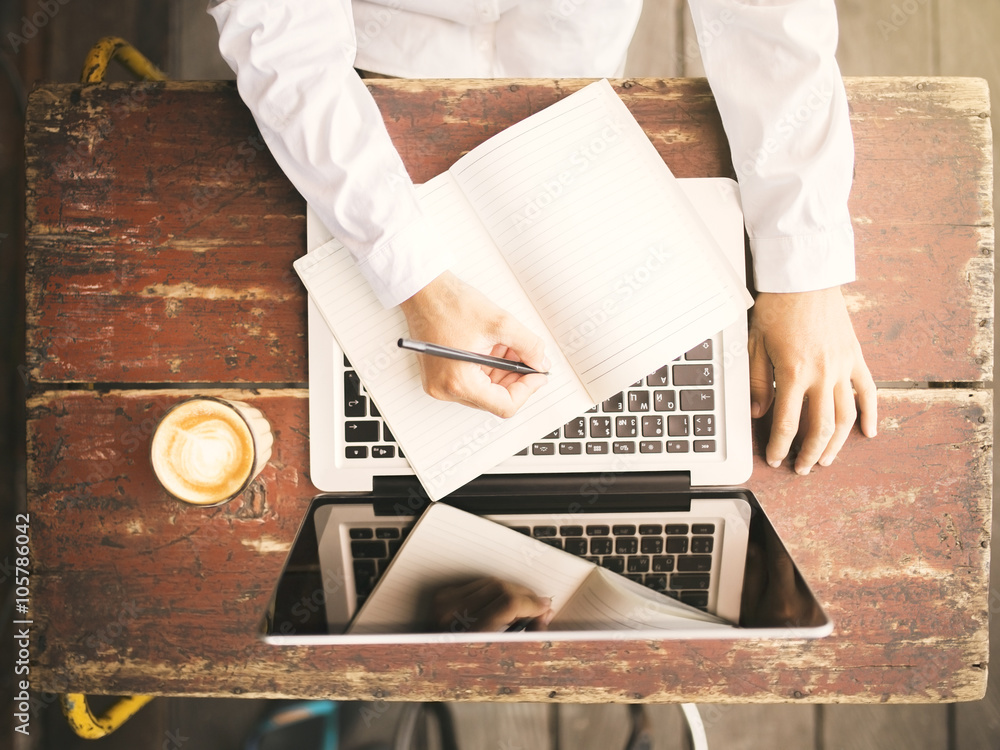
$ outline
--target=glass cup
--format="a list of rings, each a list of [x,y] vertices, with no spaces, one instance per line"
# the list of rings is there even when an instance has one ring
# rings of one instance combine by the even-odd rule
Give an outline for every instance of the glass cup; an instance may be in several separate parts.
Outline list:
[[[159,420],[151,440],[150,457],[154,473],[162,486],[170,495],[184,502],[205,507],[221,505],[239,496],[259,474],[271,456],[273,437],[270,425],[260,410],[243,402],[208,396],[188,399],[172,406]]]

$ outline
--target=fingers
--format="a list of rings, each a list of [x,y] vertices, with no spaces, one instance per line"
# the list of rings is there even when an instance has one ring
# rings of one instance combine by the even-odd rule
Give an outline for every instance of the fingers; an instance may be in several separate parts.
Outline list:
[[[862,433],[869,438],[877,436],[877,390],[873,379],[865,363],[861,360],[852,378],[857,392],[858,409],[861,416],[860,424]]]
[[[774,396],[774,373],[771,361],[762,343],[753,339],[748,343],[751,408],[751,417],[756,419],[765,414],[771,406]]]
[[[434,618],[441,629],[459,629],[480,632],[501,631],[517,620],[524,618],[534,618],[544,625],[551,617],[551,599],[539,597],[524,586],[494,578],[482,578],[463,584],[443,589],[436,594],[433,602]]]
[[[766,450],[766,459],[768,464],[773,467],[778,467],[787,455],[789,451],[793,440],[798,432],[804,395],[803,391],[794,384],[783,385],[779,383],[775,396],[774,409],[770,438]]]

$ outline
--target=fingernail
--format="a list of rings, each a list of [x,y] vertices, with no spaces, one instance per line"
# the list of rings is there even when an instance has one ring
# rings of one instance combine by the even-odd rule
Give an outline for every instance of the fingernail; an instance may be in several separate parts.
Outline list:
[[[780,467],[781,463],[781,462],[777,460],[772,460],[774,461],[768,461],[769,466],[773,467],[771,468],[776,468]]]
[[[828,458],[821,458],[818,462],[821,466],[825,467],[829,467],[832,463],[832,459]]]
[[[804,467],[802,468],[796,468],[795,472],[801,476],[807,475],[811,473],[811,467]]]
[[[760,404],[757,402],[752,402],[751,407],[751,414],[752,418],[757,418],[760,416],[761,408]]]

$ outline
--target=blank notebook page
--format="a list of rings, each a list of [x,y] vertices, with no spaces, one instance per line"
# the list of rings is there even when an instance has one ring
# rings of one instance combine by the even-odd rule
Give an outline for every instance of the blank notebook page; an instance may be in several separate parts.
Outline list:
[[[651,372],[732,322],[746,307],[745,291],[673,177],[634,119],[606,81],[591,85],[500,134],[456,162],[451,171],[502,251],[522,286],[596,402],[620,390],[628,372]]]

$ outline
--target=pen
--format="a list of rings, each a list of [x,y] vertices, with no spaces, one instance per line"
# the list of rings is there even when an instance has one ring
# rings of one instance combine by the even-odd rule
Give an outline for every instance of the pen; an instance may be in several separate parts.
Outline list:
[[[459,361],[463,361],[523,374],[541,374],[548,375],[548,372],[541,372],[517,361],[480,354],[429,343],[404,338],[400,338],[397,343],[399,347],[421,353]]]
[[[537,618],[533,617],[523,617],[516,620],[509,625],[504,632],[522,632]]]

